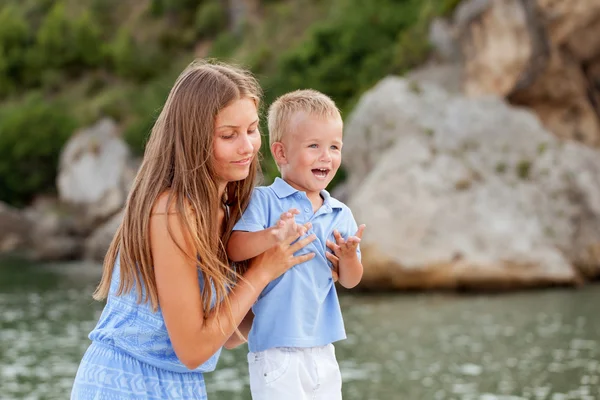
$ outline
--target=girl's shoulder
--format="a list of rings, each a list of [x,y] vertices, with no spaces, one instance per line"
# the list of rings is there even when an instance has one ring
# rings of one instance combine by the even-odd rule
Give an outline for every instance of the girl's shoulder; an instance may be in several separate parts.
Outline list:
[[[171,192],[167,190],[160,194],[157,198],[153,205],[151,214],[154,215],[177,214],[178,212],[176,205],[176,196]],[[186,214],[193,211],[193,209],[191,205],[187,199],[184,199],[184,210]]]

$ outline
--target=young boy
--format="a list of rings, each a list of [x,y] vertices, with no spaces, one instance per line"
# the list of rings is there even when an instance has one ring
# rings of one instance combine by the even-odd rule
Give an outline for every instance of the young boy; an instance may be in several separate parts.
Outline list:
[[[268,119],[271,151],[282,175],[270,187],[256,187],[247,210],[235,227],[228,244],[228,253],[231,261],[241,261],[258,255],[295,232],[315,234],[317,239],[298,253],[315,252],[315,258],[294,267],[266,287],[252,308],[254,318],[248,337],[249,353],[248,357],[252,398],[256,400],[305,399],[341,400],[341,376],[332,343],[346,338],[340,307],[332,276],[336,276],[342,286],[352,288],[359,283],[363,272],[358,245],[365,225],[358,228],[349,208],[325,191],[340,166],[341,158],[343,123],[338,109],[329,97],[314,90],[300,90],[280,96],[270,107]],[[252,315],[239,327],[246,336]],[[337,275],[332,266],[338,266]],[[327,252],[328,246],[334,254]]]

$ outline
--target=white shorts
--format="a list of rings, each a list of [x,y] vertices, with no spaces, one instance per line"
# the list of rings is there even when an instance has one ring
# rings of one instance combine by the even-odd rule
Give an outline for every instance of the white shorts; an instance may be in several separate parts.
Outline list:
[[[300,348],[273,348],[265,351],[248,354],[249,371],[252,400],[342,400],[341,388],[342,384],[340,369],[335,356],[335,350],[332,343],[322,347]]]

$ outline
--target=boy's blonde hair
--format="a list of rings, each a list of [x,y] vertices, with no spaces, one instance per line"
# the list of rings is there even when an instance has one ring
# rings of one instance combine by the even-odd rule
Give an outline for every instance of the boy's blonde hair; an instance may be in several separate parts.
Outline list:
[[[316,90],[310,89],[303,89],[287,93],[276,99],[269,108],[268,117],[269,139],[270,146],[276,142],[280,142],[284,135],[289,132],[292,119],[297,112],[304,112],[311,116],[326,118],[341,118],[341,114],[334,102],[330,97]]]

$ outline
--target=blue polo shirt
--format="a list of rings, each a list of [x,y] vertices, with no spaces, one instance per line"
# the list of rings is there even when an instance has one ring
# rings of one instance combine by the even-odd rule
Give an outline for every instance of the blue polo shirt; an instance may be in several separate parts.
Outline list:
[[[276,347],[308,347],[323,346],[346,338],[345,330],[336,289],[331,274],[332,265],[325,256],[327,239],[335,242],[333,232],[336,228],[344,238],[356,234],[357,225],[349,208],[341,202],[333,198],[324,190],[320,193],[325,203],[313,214],[311,203],[305,193],[295,189],[280,178],[276,178],[272,186],[255,188],[248,207],[233,229],[243,231],[255,232],[275,225],[282,213],[296,207],[301,213],[295,217],[298,224],[312,222],[312,228],[307,234],[315,234],[317,239],[294,254],[298,255],[314,252],[315,258],[293,267],[281,276],[267,285],[252,308],[255,317],[248,339],[249,351],[256,352]]]

